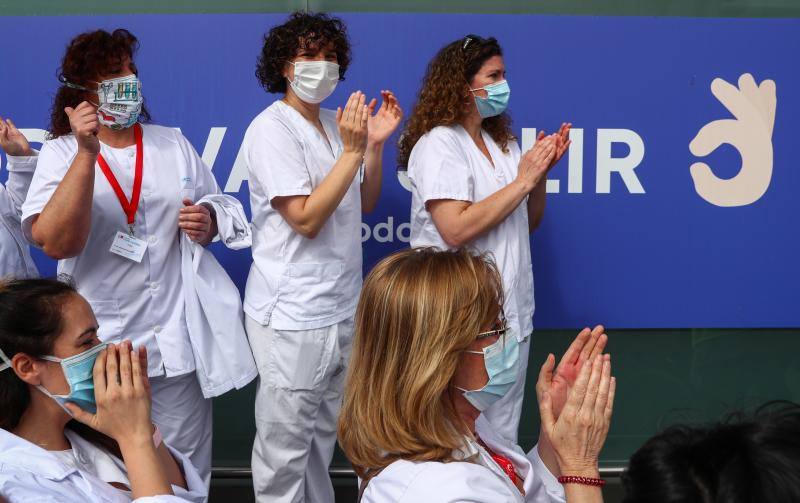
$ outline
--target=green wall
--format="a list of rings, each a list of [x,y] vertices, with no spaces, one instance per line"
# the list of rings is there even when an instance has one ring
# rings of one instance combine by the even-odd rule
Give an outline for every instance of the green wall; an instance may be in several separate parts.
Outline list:
[[[650,436],[667,425],[678,422],[700,423],[713,421],[732,411],[750,409],[771,400],[792,400],[800,403],[800,330],[618,330],[609,329],[609,350],[618,383],[617,401],[609,437],[602,455],[603,465],[610,467],[624,466],[629,456]],[[249,466],[250,449],[255,429],[251,411],[255,386],[223,396],[215,402],[215,466]],[[526,399],[521,424],[520,443],[526,450],[535,444],[538,431],[538,412],[534,392],[534,386],[540,365],[551,351],[560,357],[576,333],[571,331],[535,331],[526,387]],[[346,460],[337,454],[337,466],[346,466]]]

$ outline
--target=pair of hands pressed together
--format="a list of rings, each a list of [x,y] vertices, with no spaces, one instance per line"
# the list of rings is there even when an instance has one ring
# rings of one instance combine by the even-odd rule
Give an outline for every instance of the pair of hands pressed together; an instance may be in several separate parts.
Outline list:
[[[71,403],[65,404],[76,420],[116,440],[122,449],[131,446],[152,445],[153,426],[151,420],[151,392],[147,372],[147,354],[144,346],[139,347],[138,351],[133,351],[130,341],[125,341],[117,345],[109,343],[104,350],[99,353],[93,369],[93,377],[97,410],[94,415]]]
[[[541,368],[536,387],[536,391],[540,409],[542,432],[553,448],[562,474],[597,477],[597,461],[608,432],[612,413],[617,380],[611,376],[610,354],[602,354],[608,340],[602,326],[596,326],[593,331],[586,328],[577,335],[556,368],[554,355],[550,354]]]
[[[517,178],[530,191],[535,187],[540,186],[541,181],[546,179],[547,174],[558,162],[567,150],[571,142],[569,135],[572,123],[563,123],[558,131],[550,135],[546,135],[544,131],[540,131],[537,136],[537,140],[533,147],[523,154],[520,160]]]
[[[381,145],[385,142],[398,126],[403,116],[403,112],[393,92],[386,90],[381,91],[382,102],[380,108],[376,111],[377,99],[373,98],[367,105],[366,100],[366,95],[360,91],[352,93],[344,107],[337,107],[337,123],[345,152],[363,155],[367,148],[368,144]]]
[[[118,345],[108,344],[99,354],[93,368],[94,393],[97,411],[92,414],[69,402],[65,405],[76,420],[113,439],[117,442],[129,479],[129,487],[134,499],[147,496],[174,494],[173,486],[188,489],[186,478],[178,462],[163,443],[155,446],[153,438],[155,428],[151,419],[152,394],[147,374],[148,369],[147,354],[144,345],[134,352],[131,341],[124,341]],[[128,490],[127,486],[112,486]]]
[[[72,131],[78,143],[78,153],[96,158],[100,151],[100,142],[97,136],[100,130],[100,126],[97,116],[96,107],[85,100],[74,108],[66,107],[65,112],[69,119]],[[203,245],[208,244],[213,238],[216,233],[214,220],[209,209],[202,205],[196,205],[189,199],[182,199],[184,207],[180,209],[178,224],[179,228],[193,241]]]

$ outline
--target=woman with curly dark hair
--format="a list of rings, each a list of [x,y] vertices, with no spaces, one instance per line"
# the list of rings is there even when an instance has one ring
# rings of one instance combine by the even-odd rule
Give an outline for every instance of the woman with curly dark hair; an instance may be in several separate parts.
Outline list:
[[[212,173],[183,134],[171,128],[149,124],[134,56],[138,45],[137,38],[125,29],[109,32],[101,30],[80,34],[68,44],[59,73],[61,84],[53,103],[49,140],[42,146],[37,168],[22,209],[22,225],[27,238],[58,262],[59,276],[71,279],[92,307],[100,325],[98,336],[104,342],[118,342],[124,337],[147,349],[153,397],[153,418],[171,445],[189,456],[207,483],[210,479],[212,418],[211,401],[197,379],[206,377],[195,364],[197,354],[191,341],[208,333],[198,326],[189,330],[185,307],[181,247],[206,246],[217,233],[216,216],[209,199],[225,198],[231,204],[239,204],[234,198],[222,195]]]
[[[255,407],[257,433],[251,458],[256,499],[269,503],[303,501],[334,502],[334,492],[327,473],[336,440],[336,425],[353,332],[353,318],[362,281],[361,214],[373,210],[380,195],[383,145],[399,124],[403,114],[392,92],[383,91],[380,109],[360,91],[351,94],[346,104],[335,111],[320,107],[344,77],[351,60],[349,40],[343,21],[326,15],[297,12],[266,34],[256,70],[257,79],[268,92],[282,95],[250,123],[242,147],[248,165],[253,235],[253,261],[245,292],[246,329],[261,377]]]
[[[506,112],[510,91],[506,78],[501,48],[496,39],[469,35],[442,48],[429,64],[418,99],[399,144],[399,165],[407,167],[412,186],[411,243],[413,247],[430,246],[452,249],[468,246],[483,252],[492,253],[501,272],[506,295],[504,306],[510,329],[520,344],[520,373],[514,385],[504,396],[470,393],[468,398],[483,412],[496,430],[511,441],[516,441],[532,330],[533,288],[529,235],[539,224],[544,210],[546,174],[567,150],[570,124],[563,124],[558,133],[546,136],[541,132],[535,146],[523,155],[510,128],[511,119]]]

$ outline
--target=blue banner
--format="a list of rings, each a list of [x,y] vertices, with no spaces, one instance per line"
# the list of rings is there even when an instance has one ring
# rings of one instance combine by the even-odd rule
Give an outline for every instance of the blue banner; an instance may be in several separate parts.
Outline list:
[[[800,245],[793,218],[800,213],[800,202],[793,191],[800,186],[798,102],[800,74],[794,54],[800,46],[800,20],[534,16],[522,15],[344,14],[353,45],[353,62],[345,80],[324,105],[334,109],[355,89],[376,97],[381,88],[394,90],[408,116],[429,59],[445,44],[468,33],[497,37],[504,49],[515,131],[526,148],[541,128],[551,133],[565,120],[574,123],[572,148],[551,174],[544,223],[532,236],[537,328],[571,328],[599,322],[617,328],[702,327],[800,327],[800,311],[794,305],[799,293]],[[67,42],[78,33],[95,28],[128,28],[141,40],[137,61],[147,105],[156,123],[180,128],[212,168],[221,187],[249,206],[246,169],[236,158],[246,129],[252,118],[278,97],[264,93],[253,75],[264,32],[286,18],[284,14],[244,15],[153,15],[50,17],[0,17],[5,43],[0,46],[0,116],[13,118],[31,139],[41,140],[57,84],[56,72]],[[378,210],[365,217],[363,228],[365,271],[390,252],[408,246],[410,195],[395,175],[395,147],[386,148],[384,186]],[[250,262],[249,251],[234,252],[214,245],[214,252],[242,290]],[[54,273],[54,263],[39,253],[36,260],[44,274]]]

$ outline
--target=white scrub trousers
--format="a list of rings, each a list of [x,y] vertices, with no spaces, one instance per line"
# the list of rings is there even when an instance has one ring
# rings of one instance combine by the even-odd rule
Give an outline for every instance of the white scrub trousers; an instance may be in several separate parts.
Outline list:
[[[174,377],[159,376],[150,378],[152,397],[151,418],[159,428],[166,443],[189,458],[208,488],[210,484],[212,453],[212,400],[204,398],[195,373],[190,373]]]
[[[327,327],[305,330],[274,330],[268,326],[263,326],[247,315],[245,326],[259,372],[255,409],[257,431],[252,454],[253,479],[256,501],[263,503],[294,503],[299,502],[334,503],[334,494],[328,471],[336,441],[337,422],[340,410],[346,374],[345,369],[350,353],[354,328],[352,318]]]
[[[518,432],[524,396],[525,383],[532,335],[528,335],[524,340],[519,342],[519,373],[516,381],[507,394],[482,413],[492,426],[494,431],[514,444],[518,444]]]

